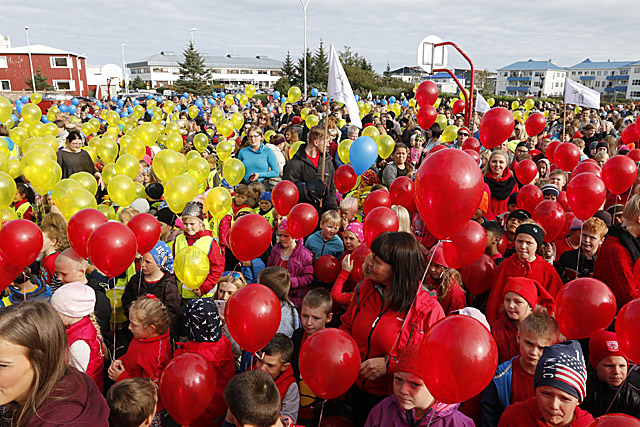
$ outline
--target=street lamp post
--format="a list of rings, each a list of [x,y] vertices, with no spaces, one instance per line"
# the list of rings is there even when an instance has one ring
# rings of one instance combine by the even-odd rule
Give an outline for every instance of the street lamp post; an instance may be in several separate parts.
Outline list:
[[[196,28],[191,28],[190,31],[190,36],[191,44],[193,44],[194,40],[194,32],[198,29]]]
[[[300,0],[301,4],[303,8],[304,30],[304,49],[303,53],[304,69],[304,99],[307,100],[307,16],[306,14],[308,5],[310,0]]]
[[[128,91],[128,75],[126,71],[126,66],[124,49],[126,45],[124,42],[121,46],[122,48],[122,55],[123,71],[124,91],[126,94]]]
[[[32,83],[33,92],[35,93],[36,91],[35,77],[34,74],[32,58],[30,50],[30,44],[28,32],[29,27],[25,25],[25,29],[27,41],[28,54],[29,58]]]

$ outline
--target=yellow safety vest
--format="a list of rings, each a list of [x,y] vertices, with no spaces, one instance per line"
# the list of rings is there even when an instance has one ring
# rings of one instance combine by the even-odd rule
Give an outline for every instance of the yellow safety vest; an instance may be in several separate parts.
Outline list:
[[[177,280],[178,287],[180,291],[182,298],[186,299],[203,298],[209,298],[214,296],[213,289],[210,292],[199,297],[190,289],[182,284],[181,280]],[[193,245],[201,249],[204,253],[208,255],[211,249],[212,243],[214,239],[210,236],[203,236],[195,241]],[[174,257],[184,248],[189,247],[185,236],[182,234],[176,238],[174,248]]]
[[[219,227],[221,222],[226,216],[230,216],[231,220],[230,227],[232,226],[235,221],[233,212],[233,208],[230,208],[226,215],[222,218],[218,220],[212,217],[209,221],[205,222],[206,225],[208,225],[208,229],[212,232],[214,238],[219,244]]]
[[[126,276],[118,279],[115,284],[115,288],[122,289],[124,290],[130,279],[136,274],[135,261],[127,268],[126,272]]]
[[[32,205],[28,202],[26,202],[18,207],[16,210],[17,217],[20,219],[23,219],[24,215],[27,211],[28,209],[32,207]]]
[[[274,217],[273,213],[274,209],[273,207],[267,214],[263,215],[265,219],[267,219],[272,228],[273,228],[274,222]],[[260,214],[260,207],[258,207],[254,209],[254,213],[256,214]]]
[[[212,169],[207,178],[208,189],[209,188],[210,189],[216,187],[215,182],[215,178],[217,174],[218,176],[218,172],[215,168],[213,171]]]

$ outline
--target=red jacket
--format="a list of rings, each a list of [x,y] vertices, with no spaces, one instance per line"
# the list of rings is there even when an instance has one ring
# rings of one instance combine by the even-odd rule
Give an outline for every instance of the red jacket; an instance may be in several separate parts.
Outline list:
[[[345,270],[341,270],[331,290],[331,296],[333,303],[342,306],[348,306],[353,298],[355,293],[352,292],[344,292],[344,286],[349,280],[351,276],[351,273]]]
[[[490,324],[497,320],[501,314],[501,308],[503,304],[503,290],[509,277],[526,277],[538,281],[554,298],[563,285],[562,281],[554,267],[537,254],[534,261],[530,262],[520,261],[517,254],[513,254],[512,256],[506,259],[499,265],[494,284],[491,290],[486,312],[487,319]]]
[[[343,323],[340,327],[351,335],[359,346],[362,361],[377,357],[389,356],[391,365],[395,364],[395,357],[399,348],[403,348],[414,343],[421,343],[429,327],[444,317],[444,313],[434,294],[423,287],[418,290],[416,301],[407,313],[401,313],[391,310],[389,304],[383,306],[382,295],[376,288],[376,284],[369,278],[365,278],[360,284],[346,312],[341,319]],[[391,395],[390,366],[386,374],[375,381],[366,381],[362,376],[358,377],[357,384],[359,388],[369,393],[379,395]]]
[[[618,312],[627,302],[640,297],[640,292],[635,283],[633,270],[634,266],[634,261],[628,249],[622,245],[620,241],[617,237],[608,235],[600,248],[599,253],[594,266],[593,278],[597,279],[608,285],[614,294],[616,299]]]
[[[507,407],[500,419],[498,427],[547,427],[548,425],[538,407],[535,396],[523,402],[515,403]],[[594,421],[592,415],[578,407],[575,408],[575,420],[571,422],[570,427],[586,427]]]
[[[82,320],[69,326],[66,330],[69,347],[75,342],[81,340],[86,342],[90,348],[90,359],[85,373],[90,376],[95,382],[100,392],[104,392],[104,355],[102,351],[102,345],[97,336],[97,331],[95,326],[87,315]]]
[[[208,255],[210,266],[209,273],[202,284],[199,288],[203,295],[212,290],[216,285],[218,280],[221,278],[224,271],[225,263],[225,259],[218,244],[214,239],[212,242]],[[189,246],[192,246],[196,240],[204,236],[212,236],[211,231],[205,230],[197,233],[193,236],[184,235]]]
[[[285,396],[290,388],[296,381],[296,380],[293,374],[293,370],[290,365],[288,368],[277,377],[276,377],[274,381],[279,391],[281,399],[281,406],[284,401]]]
[[[444,298],[437,298],[446,316],[449,315],[454,311],[461,309],[467,306],[466,295],[455,279],[447,294]],[[440,283],[436,282],[433,278],[428,275],[425,279],[425,283],[429,288],[434,290],[440,295]]]
[[[227,409],[223,396],[224,390],[229,382],[235,374],[235,361],[232,353],[230,341],[223,335],[218,342],[199,342],[191,341],[184,343],[177,343],[178,347],[174,354],[174,358],[182,354],[191,353],[198,354],[207,360],[210,367],[215,371],[216,379],[216,387],[212,398],[204,412],[197,420],[190,424],[195,427],[202,426],[218,426],[222,425]]]
[[[489,201],[489,210],[496,216],[497,216],[507,211],[508,197],[503,200],[499,200],[492,195]],[[492,176],[490,172],[487,172],[485,182],[487,178],[488,179],[498,182],[505,181],[509,179],[513,176],[512,172],[507,168],[504,172],[502,178],[498,179]],[[510,193],[513,194],[518,192],[517,180]]]
[[[497,345],[499,356],[498,365],[511,359],[514,357],[519,355],[519,346],[517,342],[517,329],[513,322],[503,313],[497,320],[491,323],[491,331]]]

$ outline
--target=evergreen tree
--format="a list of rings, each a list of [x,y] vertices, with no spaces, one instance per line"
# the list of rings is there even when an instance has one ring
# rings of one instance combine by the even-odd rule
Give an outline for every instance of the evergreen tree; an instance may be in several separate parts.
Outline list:
[[[35,71],[34,76],[36,91],[50,90],[54,89],[48,81],[48,77],[43,75],[42,75],[41,71],[38,67]],[[33,85],[31,77],[27,77],[25,80],[25,83],[29,89],[33,89]]]
[[[304,57],[300,57],[297,63],[294,68],[295,70],[295,78],[291,81],[293,85],[299,86],[301,90],[303,90],[304,78]],[[313,66],[313,58],[311,53],[308,48],[306,52],[307,62],[307,82],[309,86],[310,82],[311,70]]]
[[[178,92],[186,92],[199,95],[203,95],[210,92],[211,71],[205,67],[204,59],[194,47],[191,41],[188,47],[183,53],[185,59],[184,62],[178,62],[180,69],[180,76],[174,85],[174,89]]]
[[[387,65],[385,70],[383,74],[385,80],[390,80],[391,78],[391,71],[390,64],[391,63],[387,62]]]
[[[140,76],[136,76],[136,77],[131,84],[134,90],[135,89],[146,89],[146,83],[142,80]]]
[[[311,69],[311,77],[307,83],[311,86],[316,87],[322,90],[326,89],[328,78],[328,68],[329,70],[328,56],[324,48],[322,39],[320,40],[320,44],[313,57],[313,63]]]
[[[295,79],[296,73],[295,66],[291,58],[290,51],[288,51],[284,61],[281,69],[282,77],[291,82]]]

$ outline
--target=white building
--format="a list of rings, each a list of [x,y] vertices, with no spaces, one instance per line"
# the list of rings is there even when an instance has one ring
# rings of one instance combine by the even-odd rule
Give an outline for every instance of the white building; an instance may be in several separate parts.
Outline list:
[[[459,93],[460,91],[454,79],[447,73],[442,72],[423,78],[426,80],[430,80],[434,82],[438,88],[439,92],[446,93]],[[466,79],[460,76],[456,75],[456,77],[462,86],[465,87],[466,85]]]
[[[10,38],[8,35],[4,35],[0,34],[0,48],[5,49],[10,49],[11,47],[11,43]]]
[[[86,67],[87,69],[87,80],[89,95],[100,99],[108,96],[109,95],[113,96],[123,89],[120,86],[123,76],[123,72],[121,67],[115,64],[107,64],[101,67],[88,64]]]
[[[281,76],[281,61],[271,59],[265,56],[247,57],[240,57],[235,55],[219,56],[212,56],[205,54],[201,54],[205,62],[205,66],[212,71],[213,82],[218,82],[225,85],[226,89],[236,89],[247,84],[253,84],[259,89],[270,89]],[[178,62],[184,62],[184,56],[173,52],[165,51],[125,65],[131,70],[131,80],[139,77],[152,88],[162,87],[172,85],[178,80],[180,73]]]
[[[519,61],[497,70],[496,91],[496,95],[522,96],[555,97],[562,97],[564,93],[564,82],[567,71],[550,61],[535,61],[531,59],[527,61]]]
[[[398,78],[408,83],[418,83],[425,79],[429,75],[422,68],[415,66],[412,67],[408,66],[403,67],[389,72],[389,76],[393,78]]]
[[[621,98],[640,98],[640,61],[607,61],[595,62],[587,58],[582,62],[567,68],[567,77],[585,86],[595,90],[605,95],[615,96]]]

